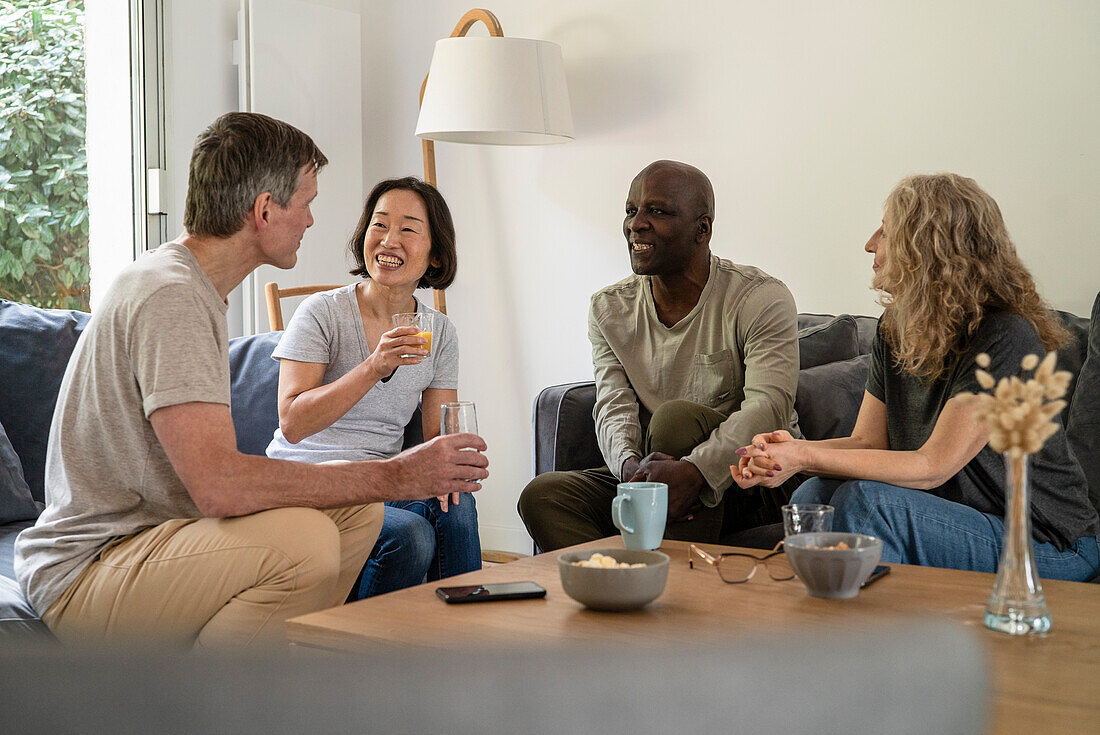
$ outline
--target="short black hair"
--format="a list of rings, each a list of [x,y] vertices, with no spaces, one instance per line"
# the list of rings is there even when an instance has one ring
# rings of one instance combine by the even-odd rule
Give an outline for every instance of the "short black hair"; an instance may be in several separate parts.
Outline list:
[[[455,244],[455,232],[452,217],[445,200],[435,187],[418,178],[412,176],[383,180],[374,187],[367,199],[359,222],[353,235],[348,244],[348,250],[357,265],[349,274],[366,278],[371,278],[365,264],[363,249],[367,230],[378,202],[386,192],[397,190],[412,191],[421,197],[427,211],[431,245],[428,268],[418,283],[419,288],[445,289],[453,283],[457,270],[457,256]],[[431,261],[438,261],[438,266],[432,265]]]

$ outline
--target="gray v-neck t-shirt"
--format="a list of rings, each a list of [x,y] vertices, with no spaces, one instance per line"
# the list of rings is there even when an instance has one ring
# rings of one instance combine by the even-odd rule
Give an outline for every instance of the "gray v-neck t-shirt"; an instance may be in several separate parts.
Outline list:
[[[376,383],[345,415],[328,427],[294,444],[287,441],[278,428],[266,451],[268,457],[314,463],[335,460],[357,461],[390,457],[400,452],[404,441],[404,429],[411,419],[426,389],[456,390],[458,374],[458,342],[455,328],[446,316],[417,300],[417,312],[433,314],[432,354],[416,366],[400,366],[388,381]],[[322,384],[333,383],[371,355],[355,293],[356,283],[341,288],[312,295],[297,308],[273,354],[272,358],[327,364]]]

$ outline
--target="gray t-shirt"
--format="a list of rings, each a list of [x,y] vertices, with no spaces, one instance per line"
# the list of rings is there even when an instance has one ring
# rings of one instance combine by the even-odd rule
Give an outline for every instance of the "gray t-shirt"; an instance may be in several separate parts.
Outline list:
[[[230,404],[230,392],[226,305],[188,248],[173,242],[139,258],[118,277],[79,339],[63,377],[49,435],[45,481],[47,507],[33,527],[21,533],[15,544],[15,571],[26,597],[39,614],[44,613],[110,542],[172,519],[202,517],[171,465],[147,418],[159,408],[191,402]]]
[[[390,457],[402,451],[405,429],[426,389],[457,389],[458,365],[458,342],[454,327],[447,317],[417,300],[417,312],[433,314],[432,353],[418,365],[399,367],[388,381],[377,383],[342,417],[328,427],[294,444],[287,441],[278,428],[266,451],[268,457],[315,463],[334,460],[356,461]],[[272,358],[327,364],[322,384],[333,383],[371,355],[353,285],[312,295],[297,308],[273,354]]]
[[[950,357],[945,374],[933,381],[925,381],[898,369],[892,351],[878,332],[874,340],[867,391],[886,404],[889,446],[891,450],[914,451],[926,443],[947,401],[961,392],[981,392],[975,376],[975,356],[984,352],[991,357],[990,373],[996,378],[1021,374],[1020,361],[1027,354],[1045,355],[1045,350],[1033,325],[1021,316],[1003,311],[991,311],[984,317],[975,334],[963,344],[961,357]],[[1029,468],[1033,537],[1040,542],[1050,543],[1063,552],[1081,537],[1098,535],[1098,515],[1089,501],[1084,473],[1069,449],[1064,429],[1049,438],[1040,452],[1032,457]],[[928,493],[1004,518],[1006,475],[1004,459],[987,444],[953,479]]]

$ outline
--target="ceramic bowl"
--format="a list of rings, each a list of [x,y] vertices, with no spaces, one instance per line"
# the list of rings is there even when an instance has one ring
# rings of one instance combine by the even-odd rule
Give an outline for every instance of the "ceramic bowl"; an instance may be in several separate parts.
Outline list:
[[[812,596],[824,598],[851,598],[857,595],[862,584],[872,572],[880,559],[882,550],[882,541],[874,537],[860,534],[836,532],[813,532],[788,536],[784,542],[787,559],[797,575]],[[848,549],[824,548],[836,546],[840,542],[847,543]]]
[[[644,606],[662,594],[667,580],[670,556],[658,551],[619,549],[596,549],[563,553],[558,558],[559,570],[563,589],[568,596],[593,610],[614,611],[633,610]],[[574,566],[574,562],[590,558],[596,552],[613,558],[620,563],[645,563],[646,567],[605,569]]]

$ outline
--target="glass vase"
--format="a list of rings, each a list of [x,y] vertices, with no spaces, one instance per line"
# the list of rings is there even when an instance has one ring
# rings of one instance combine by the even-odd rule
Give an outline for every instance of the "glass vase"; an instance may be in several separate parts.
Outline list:
[[[1006,513],[1003,545],[994,586],[984,614],[984,624],[991,629],[1013,635],[1048,632],[1051,627],[1051,618],[1044,597],[1033,554],[1028,476],[1028,454],[1022,453],[1017,456],[1005,452],[1006,472]]]

